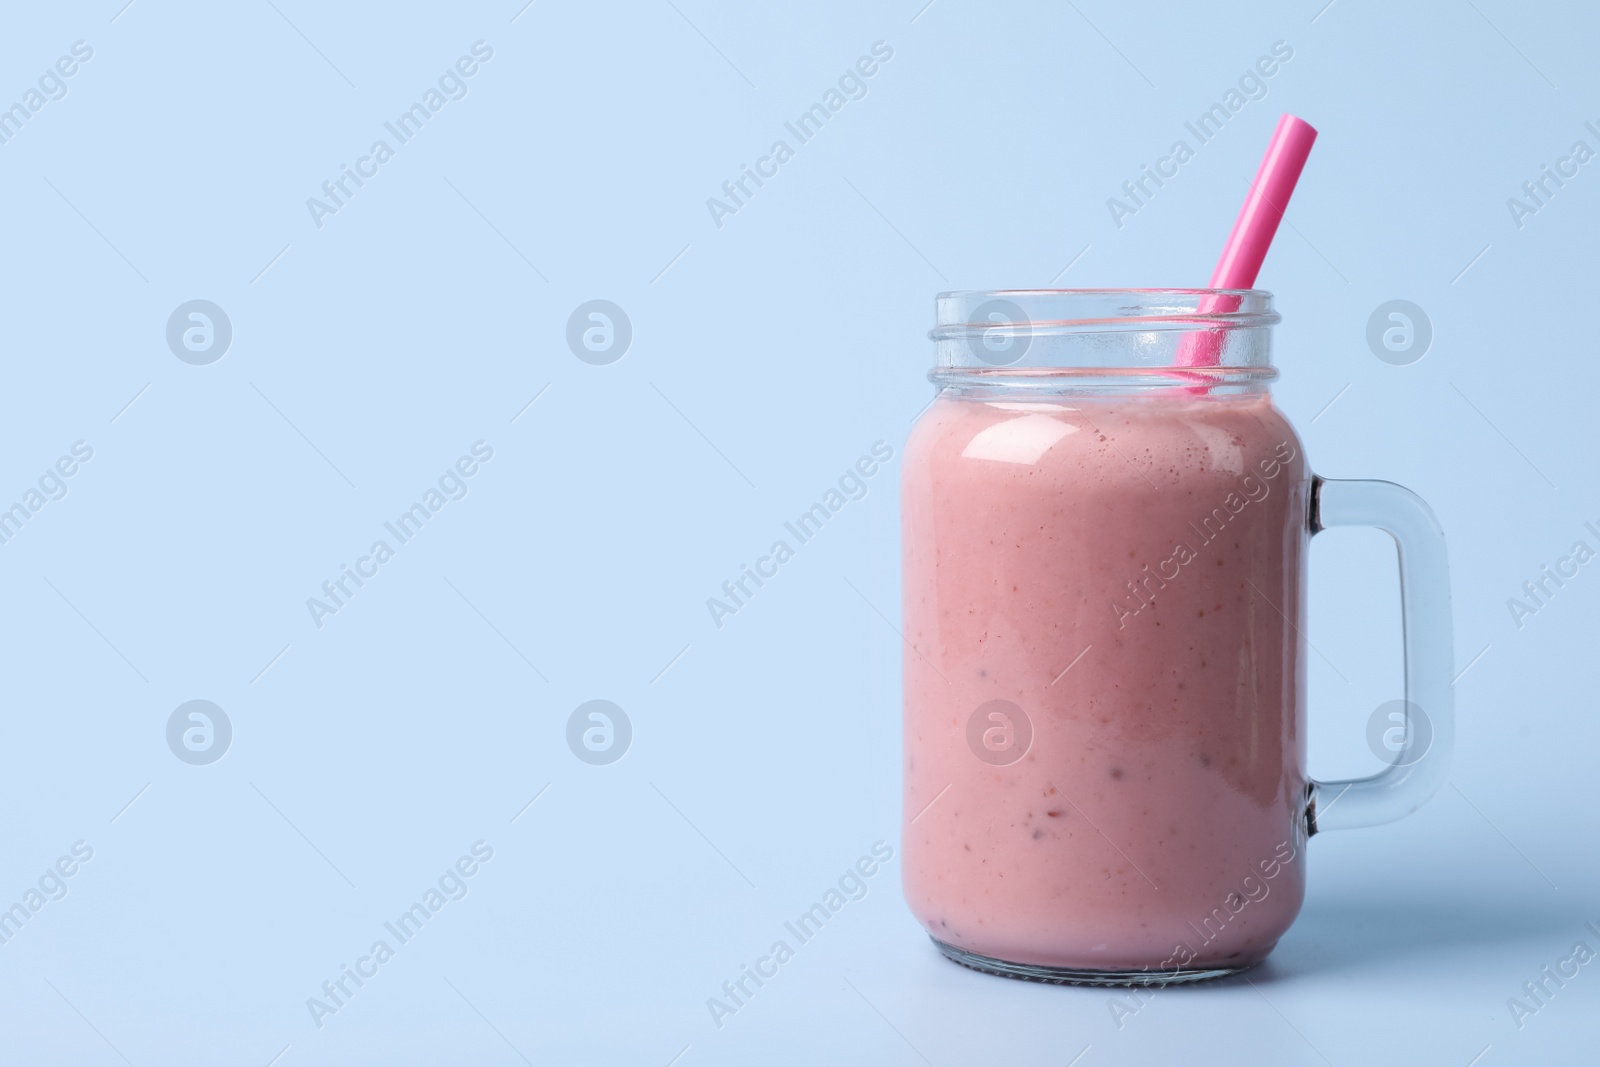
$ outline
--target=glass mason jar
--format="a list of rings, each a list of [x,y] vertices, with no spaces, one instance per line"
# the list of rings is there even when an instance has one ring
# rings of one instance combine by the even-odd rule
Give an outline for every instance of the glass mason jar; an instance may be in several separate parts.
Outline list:
[[[1260,962],[1290,925],[1303,902],[1306,840],[1318,831],[1388,822],[1417,809],[1444,780],[1452,739],[1452,641],[1443,533],[1425,503],[1387,481],[1326,481],[1311,474],[1300,439],[1270,398],[1272,295],[1258,290],[1072,290],[943,293],[937,301],[935,400],[911,430],[903,466],[904,771],[903,886],[910,908],[949,958],[990,973],[1055,982],[1161,984],[1223,976]],[[1377,776],[1319,783],[1306,774],[1306,548],[1312,534],[1334,525],[1377,526],[1399,545],[1405,655],[1404,739],[1410,744]],[[1175,366],[1197,350],[1216,358],[1216,366]]]

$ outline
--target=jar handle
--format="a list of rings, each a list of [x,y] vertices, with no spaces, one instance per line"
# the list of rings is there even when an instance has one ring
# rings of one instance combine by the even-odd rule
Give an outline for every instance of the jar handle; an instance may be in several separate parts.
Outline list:
[[[1310,783],[1306,815],[1308,833],[1383,824],[1400,819],[1421,807],[1445,781],[1453,747],[1453,641],[1448,564],[1443,532],[1430,508],[1419,496],[1394,483],[1376,480],[1326,480],[1315,478],[1309,515],[1312,534],[1337,525],[1380,528],[1394,539],[1398,550],[1404,653],[1403,745],[1396,761],[1380,773],[1367,777]]]

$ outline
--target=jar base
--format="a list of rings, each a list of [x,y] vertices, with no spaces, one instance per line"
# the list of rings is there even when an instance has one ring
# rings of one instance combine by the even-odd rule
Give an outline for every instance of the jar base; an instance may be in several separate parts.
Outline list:
[[[1237,974],[1254,966],[1254,962],[1234,967],[1210,967],[1152,972],[1147,970],[1125,971],[1066,968],[1011,962],[971,952],[946,943],[929,936],[945,957],[961,965],[983,973],[1015,979],[1061,985],[1110,986],[1139,986],[1156,987],[1199,982]]]

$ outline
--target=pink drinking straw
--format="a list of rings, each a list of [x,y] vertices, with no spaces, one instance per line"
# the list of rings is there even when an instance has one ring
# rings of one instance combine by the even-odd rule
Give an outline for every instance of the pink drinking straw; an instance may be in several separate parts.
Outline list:
[[[1250,289],[1253,285],[1318,133],[1312,126],[1291,114],[1282,115],[1208,286],[1213,289]],[[1220,362],[1223,336],[1220,330],[1186,334],[1177,357],[1177,366],[1215,366]],[[1238,297],[1206,297],[1197,310],[1203,314],[1236,309]]]

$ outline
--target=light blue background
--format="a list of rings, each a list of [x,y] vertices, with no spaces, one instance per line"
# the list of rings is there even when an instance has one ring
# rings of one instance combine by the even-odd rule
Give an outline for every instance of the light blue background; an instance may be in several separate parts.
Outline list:
[[[80,438],[95,456],[0,552],[7,772],[0,781],[0,907],[81,839],[95,855],[0,951],[0,1060],[81,1064],[816,1063],[1543,1063],[1592,1052],[1600,965],[1589,965],[1519,1031],[1505,1002],[1600,920],[1593,798],[1596,564],[1518,630],[1505,602],[1599,520],[1589,331],[1600,163],[1591,163],[1519,230],[1505,202],[1600,119],[1595,12],[1575,4],[1325,2],[980,4],[964,0],[736,5],[707,0],[365,6],[107,2],[13,6],[0,39],[0,103],[17,99],[78,39],[95,55],[0,151],[4,381],[0,498],[9,505]],[[1377,830],[1317,837],[1303,917],[1252,979],[1165,992],[1118,1028],[1105,991],[1032,986],[970,973],[940,959],[900,902],[898,858],[721,1029],[704,1005],[878,839],[899,845],[897,456],[926,399],[932,294],[946,288],[1203,284],[1277,116],[1287,109],[1323,134],[1261,280],[1279,296],[1277,395],[1325,476],[1392,478],[1426,496],[1447,528],[1454,573],[1460,733],[1451,783],[1417,817]],[[1376,770],[1362,728],[1401,685],[1392,551],[1379,535],[1341,531],[1317,539],[1312,584],[1312,770],[1323,778]],[[897,459],[721,631],[703,604],[881,438]],[[479,439],[495,457],[338,615],[316,629],[304,604]],[[478,839],[495,858],[337,1014],[315,1027],[305,1004]],[[1281,39],[1295,56],[1145,208],[1118,229],[1104,203]],[[880,39],[895,53],[854,99],[720,230],[704,205]],[[479,39],[495,57],[320,230],[304,206]],[[635,738],[620,763],[589,767],[565,746],[567,715],[594,697],[626,708]],[[1425,307],[1436,337],[1414,366],[1380,363],[1363,339],[1371,310],[1396,297]],[[620,363],[591,367],[566,348],[568,314],[595,297],[626,308],[635,338]],[[196,297],[225,308],[235,339],[219,363],[188,366],[165,346],[168,314]],[[191,698],[219,703],[235,728],[223,760],[195,768],[166,748],[167,716]]]

